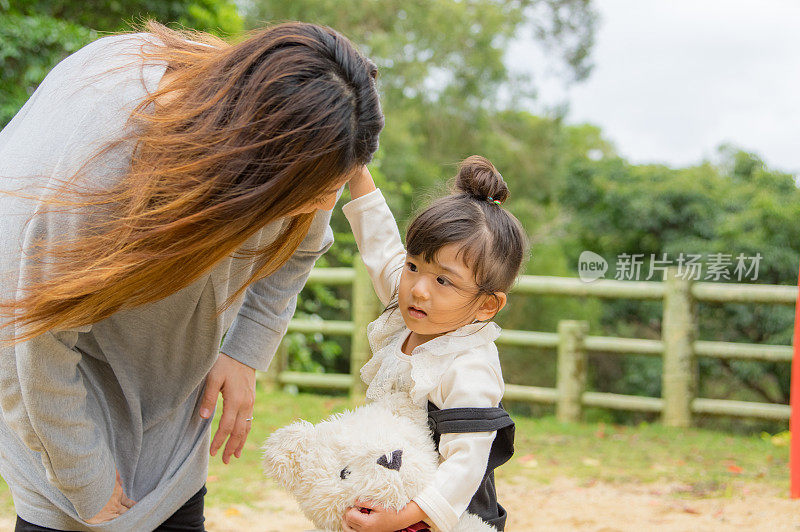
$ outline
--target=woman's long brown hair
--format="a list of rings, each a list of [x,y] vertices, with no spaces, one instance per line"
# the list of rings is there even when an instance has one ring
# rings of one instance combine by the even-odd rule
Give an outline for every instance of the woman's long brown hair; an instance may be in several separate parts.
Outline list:
[[[371,160],[383,122],[375,83],[377,72],[375,65],[356,51],[348,40],[329,28],[303,23],[286,23],[263,29],[234,44],[205,33],[173,30],[149,20],[143,30],[158,38],[143,40],[138,60],[166,64],[173,80],[141,101],[130,115],[131,135],[112,141],[45,198],[36,198],[51,207],[92,211],[91,222],[70,240],[43,243],[33,252],[42,267],[14,301],[3,301],[0,310],[15,331],[14,343],[49,331],[73,328],[97,322],[120,310],[159,300],[193,283],[230,254],[255,260],[254,274],[218,310],[223,311],[254,281],[273,273],[290,258],[306,235],[314,214],[291,214],[342,184],[349,172]],[[104,191],[76,186],[90,161],[128,142],[133,146],[130,165],[122,180]],[[271,244],[255,249],[240,249],[247,239],[269,223],[287,217],[283,232]]]

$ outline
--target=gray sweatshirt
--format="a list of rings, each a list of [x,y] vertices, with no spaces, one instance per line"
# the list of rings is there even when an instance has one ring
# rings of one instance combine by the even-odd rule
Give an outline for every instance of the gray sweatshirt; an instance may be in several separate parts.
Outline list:
[[[157,302],[115,314],[102,321],[78,329],[53,331],[0,351],[0,473],[11,488],[17,513],[25,520],[55,529],[125,531],[153,530],[199,489],[207,477],[210,422],[199,417],[198,408],[204,381],[219,352],[224,331],[228,331],[221,351],[255,369],[266,369],[295,310],[296,298],[317,258],[333,243],[329,212],[319,211],[308,236],[287,264],[276,273],[249,286],[244,295],[219,317],[214,311],[247,280],[255,265],[247,259],[229,257],[193,284]],[[12,121],[0,133],[0,189],[31,191],[70,176],[106,141],[121,136],[130,109],[157,86],[166,67],[162,64],[143,64],[132,55],[151,34],[103,37],[61,61],[48,75]],[[35,242],[53,242],[62,235],[74,234],[90,214],[72,209],[42,209],[41,202],[0,194],[0,298],[12,297],[31,280],[31,258],[24,253]],[[121,146],[94,162],[83,174],[86,183],[106,185],[120,178],[130,160],[130,146]],[[101,525],[87,525],[84,520],[96,514],[110,498],[118,469],[127,495],[138,503],[120,517]],[[253,247],[271,242],[283,226],[280,220],[263,228],[244,247]],[[5,328],[2,339],[5,346],[10,334]],[[117,66],[108,76],[95,75]]]

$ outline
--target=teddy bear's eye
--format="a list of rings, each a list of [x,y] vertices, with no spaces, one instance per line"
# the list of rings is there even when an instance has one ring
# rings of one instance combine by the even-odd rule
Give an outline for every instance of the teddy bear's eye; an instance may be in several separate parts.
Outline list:
[[[351,473],[351,471],[346,467],[342,469],[340,473],[340,478],[343,480],[347,478]]]

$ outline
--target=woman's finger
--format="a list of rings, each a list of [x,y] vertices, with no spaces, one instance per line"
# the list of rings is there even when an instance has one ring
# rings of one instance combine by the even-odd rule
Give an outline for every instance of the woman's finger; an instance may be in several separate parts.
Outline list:
[[[209,373],[206,379],[205,387],[199,410],[200,416],[206,419],[210,418],[216,406],[217,401],[223,382],[222,378],[219,378],[216,372],[213,371]]]
[[[234,429],[236,421],[238,408],[233,404],[235,400],[228,395],[223,394],[223,412],[216,432],[212,440],[210,450],[210,454],[214,456]]]
[[[243,446],[249,432],[250,422],[246,419],[251,416],[242,409],[239,409],[234,428],[226,444],[223,454],[223,462],[227,464],[230,460],[231,455],[232,455]]]
[[[236,458],[240,458],[240,457],[248,436],[252,428],[252,411],[249,416],[245,420],[246,431],[241,441],[233,453]]]
[[[255,370],[251,367],[244,364],[230,357],[224,353],[220,353],[218,359],[209,374],[209,379],[214,375],[218,376],[220,382],[219,391],[222,395],[222,413],[219,426],[211,443],[210,453],[213,457],[227,440],[222,458],[225,464],[229,463],[231,454],[241,450],[249,432],[250,424],[247,419],[252,417],[255,395]]]
[[[121,503],[126,509],[130,509],[132,506],[136,504],[137,503],[128,497],[123,493],[121,501]]]
[[[128,508],[120,505],[113,508],[114,509],[108,508],[105,509],[91,519],[87,519],[86,522],[90,524],[99,524],[107,522],[118,517],[126,512]]]

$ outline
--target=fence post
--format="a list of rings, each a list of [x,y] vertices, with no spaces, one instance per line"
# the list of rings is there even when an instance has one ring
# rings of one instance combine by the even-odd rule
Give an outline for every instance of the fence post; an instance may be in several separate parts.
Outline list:
[[[585,337],[588,332],[589,325],[587,321],[567,320],[560,320],[558,324],[558,335],[559,333],[557,380],[558,399],[556,407],[557,420],[565,422],[576,422],[581,420],[581,397],[585,388],[586,378],[586,364]]]
[[[692,421],[691,405],[696,393],[697,383],[697,364],[693,351],[696,324],[694,303],[691,293],[691,280],[677,277],[677,268],[671,266],[666,272],[662,330],[662,339],[664,346],[662,380],[662,393],[664,408],[662,415],[662,423],[667,426],[682,427],[690,426]]]
[[[360,377],[360,369],[369,359],[371,355],[367,334],[367,325],[376,318],[379,310],[378,301],[373,289],[370,277],[359,255],[355,255],[354,260],[354,267],[355,273],[352,291],[352,305],[351,310],[353,325],[353,331],[351,341],[350,371],[352,378],[352,382],[349,394],[354,397],[362,397],[366,393],[366,388]]]

